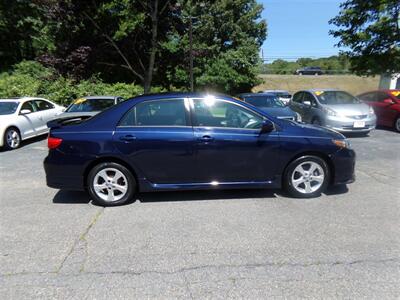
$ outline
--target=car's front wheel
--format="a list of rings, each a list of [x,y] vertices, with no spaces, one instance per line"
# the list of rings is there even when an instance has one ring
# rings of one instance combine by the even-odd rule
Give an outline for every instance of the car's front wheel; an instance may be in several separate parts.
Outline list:
[[[399,132],[400,132],[400,117],[398,117],[395,122],[395,126],[394,126],[396,131]]]
[[[310,198],[319,196],[324,191],[328,185],[330,176],[329,169],[326,162],[322,159],[316,156],[303,156],[290,163],[286,169],[284,176],[284,184],[288,193],[293,196],[299,198]]]
[[[11,150],[16,149],[20,146],[21,142],[21,136],[17,128],[13,127],[11,127],[7,129],[4,136],[4,145],[6,149]]]
[[[112,162],[105,162],[97,165],[90,171],[87,180],[88,191],[93,200],[97,203],[103,206],[112,206],[124,204],[130,201],[133,197],[135,193],[137,184],[135,179],[131,172],[127,168],[120,164]]]

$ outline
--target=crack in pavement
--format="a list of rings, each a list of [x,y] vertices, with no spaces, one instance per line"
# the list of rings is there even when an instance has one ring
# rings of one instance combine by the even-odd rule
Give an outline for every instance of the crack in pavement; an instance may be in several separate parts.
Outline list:
[[[236,268],[243,268],[276,267],[280,268],[289,267],[297,268],[295,267],[303,268],[319,266],[350,266],[360,264],[383,264],[391,262],[395,263],[400,262],[399,258],[387,258],[389,259],[371,260],[366,259],[362,260],[344,261],[321,262],[299,263],[272,263],[272,262],[248,264],[238,264],[236,265],[232,264],[210,265],[201,265],[193,267],[182,268],[174,271],[162,271],[148,270],[140,272],[128,271],[113,271],[103,272],[91,271],[87,272],[85,271],[79,272],[79,275],[108,275],[112,274],[121,275],[130,275],[139,276],[147,274],[172,275],[190,271],[193,271],[205,269],[213,269]],[[61,273],[56,271],[57,272],[28,272],[12,273],[0,274],[0,278],[4,277],[30,275],[36,275],[51,274],[58,275]],[[74,275],[72,274],[63,274],[61,275]]]
[[[88,253],[87,249],[88,245],[86,238],[89,232],[97,222],[100,217],[103,213],[106,208],[103,207],[97,210],[95,215],[84,231],[74,243],[70,250],[64,258],[61,263],[57,269],[54,273],[81,273],[84,271],[84,267],[87,259]]]

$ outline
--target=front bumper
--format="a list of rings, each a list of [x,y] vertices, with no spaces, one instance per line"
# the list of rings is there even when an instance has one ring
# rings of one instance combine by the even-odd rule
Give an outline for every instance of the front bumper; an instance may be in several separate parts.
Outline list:
[[[325,121],[325,126],[331,129],[341,132],[368,132],[376,128],[376,117],[377,116],[373,115],[358,119],[349,117],[333,116],[328,116]],[[360,127],[355,125],[360,122],[364,122],[364,126]]]
[[[338,151],[331,157],[334,168],[334,172],[332,182],[334,185],[347,184],[353,183],[355,180],[355,168],[356,154],[354,150],[345,148]]]

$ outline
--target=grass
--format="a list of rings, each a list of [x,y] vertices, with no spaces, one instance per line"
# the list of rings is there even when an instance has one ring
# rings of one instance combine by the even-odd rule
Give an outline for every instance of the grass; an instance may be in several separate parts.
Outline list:
[[[335,88],[347,91],[355,95],[371,90],[377,89],[379,85],[379,76],[373,77],[363,77],[352,75],[333,75],[311,76],[285,75],[265,75],[263,74],[259,76],[265,81],[261,84],[253,88],[253,92],[270,89],[280,89],[287,90],[292,93],[302,89],[319,88]]]

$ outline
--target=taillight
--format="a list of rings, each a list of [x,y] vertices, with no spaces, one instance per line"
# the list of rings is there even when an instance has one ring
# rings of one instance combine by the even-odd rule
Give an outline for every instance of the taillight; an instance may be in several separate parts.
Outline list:
[[[63,139],[59,138],[49,136],[48,139],[48,148],[51,149],[55,149],[61,144],[62,140]]]

